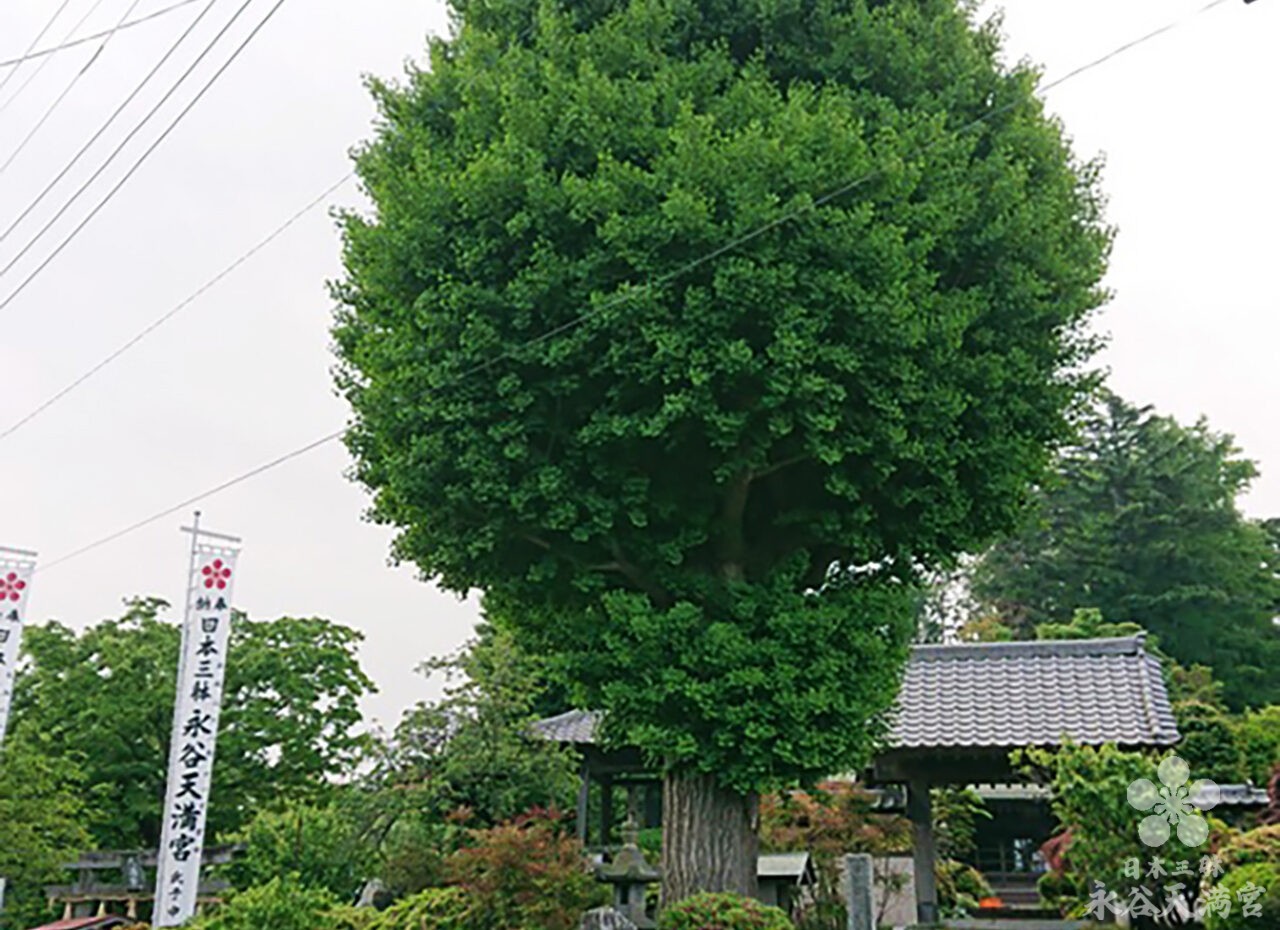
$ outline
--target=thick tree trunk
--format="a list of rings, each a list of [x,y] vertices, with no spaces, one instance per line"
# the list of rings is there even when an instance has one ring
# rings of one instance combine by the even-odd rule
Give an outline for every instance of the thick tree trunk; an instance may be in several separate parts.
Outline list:
[[[723,788],[710,776],[685,773],[668,773],[664,780],[663,794],[662,901],[673,903],[696,893],[725,891],[754,896],[757,889],[758,827],[758,795],[744,796]]]

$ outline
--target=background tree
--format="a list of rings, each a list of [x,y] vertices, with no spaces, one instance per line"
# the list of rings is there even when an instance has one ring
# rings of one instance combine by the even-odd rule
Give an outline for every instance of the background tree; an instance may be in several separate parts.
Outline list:
[[[15,691],[15,720],[47,736],[51,763],[78,766],[102,802],[91,836],[100,848],[152,848],[159,842],[169,739],[171,732],[179,632],[175,625],[159,621],[158,613],[168,605],[156,598],[130,601],[122,619],[103,621],[79,634],[56,622],[28,627],[24,634],[25,661]],[[356,730],[361,718],[357,701],[373,687],[355,657],[361,634],[324,620],[289,618],[259,623],[240,616],[234,627],[209,819],[210,836],[239,828],[260,807],[290,799],[323,799],[333,779],[352,768],[366,743]]]
[[[542,661],[517,648],[510,634],[485,626],[483,636],[453,656],[426,661],[421,668],[426,675],[443,674],[447,683],[443,699],[418,705],[406,713],[394,735],[391,778],[398,783],[418,786],[417,803],[440,821],[457,811],[465,811],[465,822],[474,827],[490,827],[512,820],[534,808],[570,809],[578,787],[577,763],[572,753],[535,736],[530,726],[536,720],[545,678]]]
[[[917,605],[911,577],[1009,528],[1064,428],[1090,346],[1081,326],[1098,303],[1109,234],[1100,221],[1094,169],[1073,162],[1061,130],[1034,98],[1035,71],[1001,65],[996,27],[978,27],[954,0],[899,4],[854,0],[772,4],[678,0],[512,0],[485,4],[456,0],[457,37],[433,43],[430,70],[412,70],[403,86],[372,82],[383,124],[356,159],[373,211],[343,217],[345,278],[335,284],[338,383],[355,410],[348,441],[378,520],[399,527],[394,552],[452,591],[480,588],[607,718],[611,733],[645,749],[665,770],[664,890],[677,898],[700,888],[748,890],[754,885],[757,792],[855,767],[868,758],[896,690]]]
[[[21,930],[57,916],[49,914],[49,904],[43,892],[44,885],[61,883],[66,878],[61,866],[87,844],[92,815],[85,799],[85,778],[74,764],[52,759],[49,736],[26,726],[13,727],[0,754],[0,876],[7,880],[4,908],[0,913],[0,929]]]
[[[1157,635],[1163,650],[1183,665],[1203,664],[1212,668],[1232,708],[1280,701],[1280,630],[1274,620],[1280,612],[1280,554],[1272,530],[1241,515],[1236,502],[1256,473],[1254,463],[1241,457],[1230,437],[1212,432],[1203,420],[1190,428],[1105,393],[1084,421],[1081,438],[1059,458],[1056,480],[1040,491],[1024,529],[996,546],[981,562],[975,574],[975,591],[1027,637],[1037,624],[1066,622],[1078,608],[1097,608],[1109,623],[1134,623]]]
[[[298,803],[260,812],[233,838],[244,846],[244,854],[226,869],[233,886],[243,890],[283,877],[302,887],[327,891],[337,901],[354,903],[366,881],[376,874],[376,852],[357,815],[358,807],[344,803],[341,797],[323,806]]]

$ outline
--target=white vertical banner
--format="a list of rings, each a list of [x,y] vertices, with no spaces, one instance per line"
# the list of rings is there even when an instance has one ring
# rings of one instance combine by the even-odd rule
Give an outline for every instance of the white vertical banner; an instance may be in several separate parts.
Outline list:
[[[35,568],[35,553],[0,546],[0,745],[4,742],[10,712],[26,607],[29,595],[31,578]]]
[[[157,867],[153,927],[178,927],[195,916],[215,753],[232,620],[232,591],[236,573],[238,548],[206,541],[213,538],[238,542],[232,537],[223,537],[197,529],[188,530],[195,534],[182,638],[161,843]]]

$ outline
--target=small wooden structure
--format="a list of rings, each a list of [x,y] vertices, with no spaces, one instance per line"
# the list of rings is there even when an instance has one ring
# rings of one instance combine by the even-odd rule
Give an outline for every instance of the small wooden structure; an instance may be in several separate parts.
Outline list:
[[[52,904],[62,904],[64,922],[91,918],[106,919],[117,915],[112,912],[123,910],[123,917],[134,921],[143,916],[147,905],[154,901],[155,873],[158,857],[156,851],[96,851],[85,853],[75,862],[63,866],[75,874],[75,881],[69,885],[46,887],[45,892]],[[229,883],[221,879],[201,878],[197,902],[202,906],[219,903],[230,887]],[[242,850],[241,846],[226,845],[205,848],[202,863],[204,867],[229,864]]]
[[[1010,753],[1019,748],[1114,743],[1126,749],[1169,748],[1180,739],[1158,660],[1146,652],[1144,636],[1114,639],[1022,642],[914,647],[907,665],[890,736],[866,775],[868,784],[906,789],[906,813],[913,826],[913,868],[918,922],[935,923],[939,915],[935,874],[936,855],[930,791],[935,787],[1018,782],[1019,776],[1010,763]],[[596,739],[602,716],[589,711],[572,711],[534,725],[542,737],[575,747],[583,756],[583,784],[578,807],[580,836],[589,841],[586,820],[589,782],[598,778],[602,785],[655,783],[657,779],[634,749],[605,749]],[[606,847],[613,815],[607,803],[600,833]]]
[[[790,914],[803,900],[806,892],[816,884],[818,878],[809,852],[763,854],[759,856],[757,872],[758,882],[758,898],[762,903],[780,908]]]

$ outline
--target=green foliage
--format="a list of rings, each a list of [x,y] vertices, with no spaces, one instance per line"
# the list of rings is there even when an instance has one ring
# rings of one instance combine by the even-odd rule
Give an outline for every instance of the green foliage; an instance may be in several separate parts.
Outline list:
[[[939,860],[936,868],[938,901],[943,916],[962,917],[970,915],[977,910],[982,899],[991,896],[993,892],[991,886],[984,876],[974,867],[952,859]]]
[[[1147,632],[1140,624],[1129,622],[1109,622],[1105,620],[1102,611],[1095,608],[1076,609],[1067,623],[1045,623],[1037,625],[1035,629],[1035,638],[1041,640],[1073,640],[1132,637]]]
[[[102,848],[146,848],[158,846],[162,815],[156,799],[163,797],[172,715],[179,634],[177,627],[156,619],[166,605],[158,599],[131,600],[122,619],[103,621],[79,634],[56,622],[28,627],[23,645],[28,661],[17,681],[14,719],[49,736],[48,749],[57,765],[79,765],[96,795],[94,806],[103,815],[92,824],[93,843]],[[233,633],[209,824],[210,836],[238,829],[254,810],[291,799],[320,799],[328,792],[329,779],[351,769],[366,744],[355,730],[361,719],[358,700],[373,687],[355,657],[361,634],[322,619],[283,618],[273,622],[257,622],[238,617]]]
[[[987,809],[982,798],[973,789],[935,789],[932,793],[932,804],[935,838],[939,855],[947,859],[957,859],[966,858],[976,851],[976,833],[978,820],[991,820],[991,814]]]
[[[668,906],[661,912],[658,922],[659,930],[794,930],[794,926],[783,911],[737,895],[720,893],[716,894],[700,894]]]
[[[1236,737],[1244,755],[1247,776],[1255,785],[1266,786],[1273,772],[1280,763],[1280,703],[1243,714],[1236,722]]]
[[[429,661],[422,667],[427,674],[443,674],[447,683],[444,697],[433,704],[420,704],[405,715],[396,732],[390,764],[397,782],[422,785],[416,799],[440,821],[454,811],[465,810],[471,826],[491,826],[508,821],[536,807],[566,808],[572,804],[578,784],[577,763],[570,752],[532,735],[531,727],[545,682],[543,661],[517,648],[509,633],[488,627],[482,638],[451,657]]]
[[[1258,928],[1280,926],[1280,866],[1275,863],[1257,863],[1231,870],[1222,877],[1215,887],[1230,895],[1231,904],[1229,912],[1225,916],[1212,910],[1207,914],[1205,922],[1206,930],[1254,930]],[[1260,894],[1252,894],[1253,904],[1259,908],[1259,912],[1253,915],[1246,916],[1238,896],[1243,892],[1260,890]]]
[[[350,812],[334,801],[323,807],[301,804],[261,812],[233,839],[245,845],[245,853],[227,870],[234,887],[245,888],[266,884],[274,877],[290,875],[303,887],[324,889],[340,901],[353,901],[366,880],[372,876],[373,851]]]
[[[820,596],[795,591],[795,578],[766,583],[736,586],[725,609],[683,602],[659,611],[645,595],[618,592],[604,596],[602,608],[563,618],[538,631],[566,677],[576,681],[610,710],[605,719],[606,737],[640,747],[668,765],[715,774],[723,785],[745,792],[764,786],[783,786],[865,763],[887,729],[887,713],[897,692],[911,626],[910,599],[897,584],[834,584]]]
[[[1094,608],[1115,625],[1137,624],[1158,636],[1163,649],[1181,664],[1207,664],[1223,685],[1223,697],[1232,708],[1280,701],[1280,630],[1271,622],[1280,607],[1280,551],[1275,534],[1240,514],[1236,502],[1256,473],[1254,463],[1240,457],[1231,437],[1215,433],[1202,421],[1189,428],[1105,394],[1082,422],[1080,440],[1059,457],[1056,480],[1040,489],[1024,529],[995,547],[983,560],[975,573],[975,592],[1025,631],[1042,624],[1066,624],[1078,608]]]
[[[1025,774],[1033,781],[1047,780],[1052,788],[1051,808],[1061,828],[1071,832],[1071,839],[1061,856],[1069,888],[1088,889],[1097,881],[1112,889],[1129,887],[1129,879],[1123,874],[1126,861],[1133,858],[1145,861],[1149,851],[1139,839],[1138,826],[1143,816],[1128,803],[1128,788],[1135,780],[1156,778],[1157,761],[1143,754],[1123,752],[1111,744],[1100,747],[1066,746],[1055,750],[1029,749],[1015,754],[1015,759],[1023,765]],[[1059,894],[1068,888],[1057,888]]]
[[[294,877],[283,878],[275,877],[265,884],[252,887],[236,894],[212,916],[198,920],[196,926],[201,930],[316,930],[326,927],[328,914],[338,903],[326,890],[302,886]]]
[[[90,811],[84,800],[85,777],[74,765],[53,761],[47,736],[24,727],[11,730],[0,756],[0,875],[8,879],[4,910],[0,914],[0,929],[19,930],[53,919],[42,886],[64,882],[66,877],[61,866],[89,844]]]
[[[1214,676],[1212,670],[1206,666],[1198,664],[1186,667],[1170,660],[1168,665],[1167,684],[1170,698],[1174,703],[1193,702],[1206,705],[1224,711],[1226,707],[1222,697],[1223,686]]]
[[[535,814],[510,823],[473,833],[472,841],[451,856],[447,865],[451,881],[469,893],[474,907],[467,926],[476,930],[576,930],[585,911],[606,902],[609,892],[588,872],[581,843],[560,831],[555,821]]]
[[[322,930],[480,930],[475,920],[475,905],[469,893],[460,888],[431,888],[400,900],[384,911],[376,911],[369,909],[341,908],[331,916],[331,925]]]
[[[627,739],[675,765],[719,774],[728,787],[752,790],[860,765],[896,688],[915,592],[867,576],[813,598],[832,568],[878,565],[903,577],[977,547],[1013,524],[1028,487],[1047,465],[1047,446],[1066,436],[1063,413],[1078,391],[1108,245],[1092,168],[1079,166],[1034,95],[1031,69],[1002,67],[996,27],[976,27],[955,0],[902,4],[839,0],[809,5],[640,0],[458,2],[459,31],[401,86],[373,83],[383,122],[356,162],[374,209],[343,217],[345,278],[335,284],[338,384],[355,411],[348,442],[377,520],[398,528],[394,552],[451,590],[485,589]],[[870,180],[820,204],[817,199],[865,174]]]
[[[1211,779],[1221,784],[1238,784],[1246,778],[1244,759],[1233,722],[1226,714],[1210,705],[1197,702],[1180,702],[1173,707],[1182,739],[1177,745],[1177,754],[1190,764],[1194,777]]]
[[[1262,863],[1280,864],[1280,824],[1262,827],[1234,836],[1217,851],[1226,868]]]

